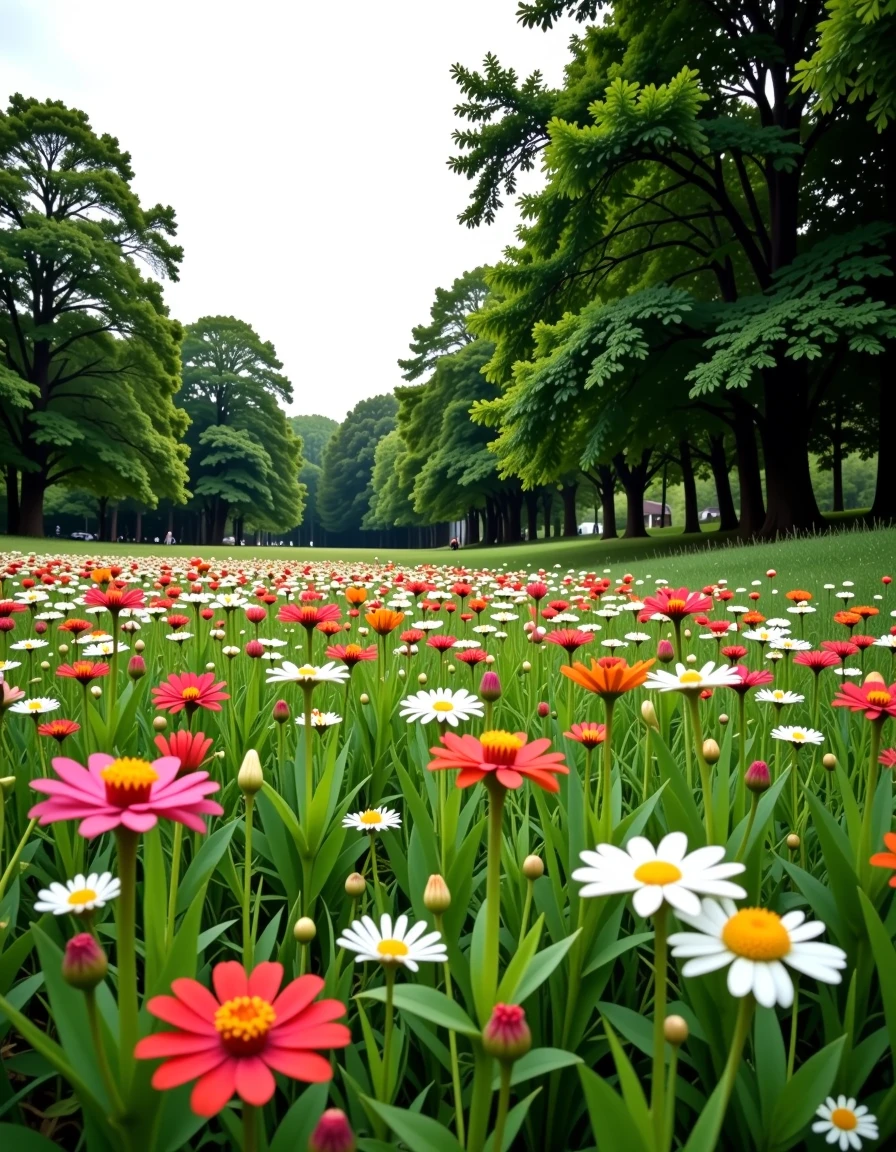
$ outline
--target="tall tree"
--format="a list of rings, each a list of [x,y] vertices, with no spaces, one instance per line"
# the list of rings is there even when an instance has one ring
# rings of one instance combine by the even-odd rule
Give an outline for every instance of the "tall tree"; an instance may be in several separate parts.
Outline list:
[[[440,357],[459,350],[474,339],[467,324],[467,317],[481,308],[488,293],[484,269],[478,268],[465,273],[454,281],[450,289],[437,288],[428,324],[416,326],[412,331],[411,357],[397,361],[406,381],[412,382],[430,374],[435,368]]]
[[[94,461],[119,478],[120,488],[153,505],[161,494],[177,501],[185,499],[183,453],[177,448],[187,422],[172,401],[179,384],[180,327],[168,317],[160,285],[144,272],[175,280],[183,251],[171,242],[176,230],[173,208],[160,205],[144,208],[133,190],[130,157],[112,136],[94,132],[86,115],[57,101],[41,102],[15,95],[0,119],[0,461],[5,466],[10,525],[29,535],[42,535],[44,494],[52,484],[77,481],[94,470]]]
[[[294,433],[302,439],[302,450],[304,462],[320,466],[327,443],[339,425],[337,421],[329,417],[317,414],[312,415],[296,415],[289,418]]]
[[[349,413],[328,442],[324,455],[318,495],[318,513],[324,527],[329,531],[342,532],[361,530],[364,518],[368,514],[373,493],[373,475],[376,448],[379,441],[394,429],[398,403],[394,395],[386,394],[361,400]]]
[[[283,374],[273,344],[262,340],[250,325],[231,316],[204,317],[187,329],[183,350],[183,401],[192,421],[189,433],[191,450],[191,487],[205,517],[209,541],[217,543],[223,538],[228,516],[247,519],[252,527],[282,531],[294,526],[301,518],[303,492],[298,480],[301,463],[301,440],[294,434],[281,405],[292,401],[292,385]]]

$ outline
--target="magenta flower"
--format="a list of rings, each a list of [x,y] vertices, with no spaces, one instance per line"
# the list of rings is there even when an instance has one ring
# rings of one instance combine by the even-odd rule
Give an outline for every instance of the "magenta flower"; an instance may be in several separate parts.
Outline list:
[[[81,820],[78,831],[88,839],[122,826],[134,832],[146,832],[155,826],[159,817],[178,822],[197,832],[207,831],[203,816],[223,814],[222,806],[204,797],[220,788],[205,771],[197,771],[178,777],[180,758],[168,756],[149,761],[130,757],[118,758],[102,753],[91,754],[86,769],[74,760],[63,757],[53,758],[52,765],[59,779],[39,779],[31,782],[32,789],[50,795],[30,809],[29,817],[38,817],[41,826],[68,819]]]

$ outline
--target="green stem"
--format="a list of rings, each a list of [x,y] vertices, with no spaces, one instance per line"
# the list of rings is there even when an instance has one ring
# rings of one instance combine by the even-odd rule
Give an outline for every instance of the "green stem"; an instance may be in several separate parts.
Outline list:
[[[651,1107],[657,1152],[662,1150],[665,1126],[665,1107],[664,1100],[665,1078],[665,1024],[667,993],[667,975],[668,971],[666,905],[664,901],[654,915],[655,934],[653,1060]]]
[[[510,1086],[512,1067],[512,1063],[501,1060],[500,1065],[500,1084],[496,1119],[492,1139],[492,1152],[503,1152],[504,1133],[510,1097]]]
[[[166,944],[170,948],[174,938],[176,911],[183,836],[183,825],[178,822],[174,826],[171,869],[166,938]]]
[[[741,999],[733,1037],[727,1061],[720,1082],[722,1090],[722,1106],[717,1112],[713,1124],[707,1137],[705,1147],[717,1148],[723,1121],[733,1090],[744,1046],[749,1030],[755,1004],[751,993]]]
[[[395,975],[395,965],[386,963],[385,968],[386,990],[384,1036],[381,1095],[381,1103],[388,1104],[391,1096],[390,1087],[390,1069],[394,1014],[393,999]]]
[[[370,832],[370,852],[371,868],[374,890],[374,895],[377,911],[381,916],[384,911],[384,902],[379,880],[376,850],[376,833]]]
[[[449,1030],[449,1043],[451,1063],[456,1132],[459,1144],[463,1148],[465,1141],[464,1119],[462,1091],[457,1046],[457,1039],[455,1030]],[[453,1000],[453,990],[450,967],[450,963],[446,962],[443,967],[446,995]],[[441,914],[435,914],[434,919],[436,928],[444,937],[443,918]]]
[[[858,850],[857,869],[860,875],[867,870],[871,852],[871,844],[873,807],[879,774],[879,756],[883,723],[882,721],[876,721],[871,724],[870,752],[868,780],[865,795],[865,803]]]
[[[792,1015],[786,1075],[788,1081],[792,1078],[794,1069],[796,1044],[798,1023],[799,979],[797,974],[794,979],[794,998],[792,1010]]]
[[[519,947],[521,948],[528,930],[528,925],[533,895],[533,881],[526,879],[527,887],[524,902],[519,940]]]
[[[585,766],[583,784],[583,809],[584,831],[583,844],[586,849],[590,844],[591,786],[591,769],[592,749],[586,746],[585,753]]]
[[[738,692],[739,758],[739,774],[736,789],[736,819],[738,823],[743,817],[745,805],[745,777],[747,768],[746,761],[747,742],[746,719],[746,692]]]
[[[792,817],[792,831],[797,833],[799,825],[799,804],[798,755],[795,748],[792,749],[791,770],[791,795]]]
[[[10,881],[19,862],[19,860],[32,833],[37,824],[37,818],[33,818],[29,823],[4,872],[0,880],[0,900],[4,896],[7,886]]]
[[[493,1062],[492,1058],[483,1052],[481,1044],[474,1041],[474,1050],[475,1062],[468,1128],[467,1152],[481,1152],[485,1144],[489,1117],[491,1109]]]
[[[111,1103],[113,1111],[116,1115],[120,1116],[124,1114],[124,1107],[117,1086],[111,1073],[101,1035],[98,1012],[96,1002],[96,992],[94,988],[85,989],[85,1001],[91,1037],[95,1051],[99,1071]]]
[[[612,839],[612,820],[611,807],[612,785],[612,741],[613,719],[615,700],[608,697],[605,701],[605,735],[602,750],[601,801],[601,807],[598,819],[601,842],[610,843]]]
[[[304,765],[305,781],[305,802],[304,821],[307,828],[310,822],[310,813],[313,797],[313,746],[312,713],[313,686],[303,684],[304,700],[304,727],[305,761]]]
[[[758,794],[754,793],[752,795],[751,809],[746,829],[734,862],[740,863],[745,852],[746,848],[755,820],[759,798]]]
[[[652,733],[652,729],[648,726],[645,733],[645,746],[644,767],[642,791],[642,803],[646,803],[648,797],[652,758],[651,753]]]
[[[704,818],[708,844],[714,844],[714,828],[713,803],[710,768],[703,755],[701,723],[699,713],[699,700],[697,694],[693,692],[686,692],[688,702],[695,746],[700,774],[704,805]]]
[[[486,908],[486,930],[483,965],[484,969],[485,995],[483,1001],[487,1017],[491,1013],[498,985],[500,914],[500,887],[503,810],[506,790],[495,781],[489,787],[488,833]],[[482,1020],[483,1027],[487,1020]]]
[[[138,1034],[138,1007],[136,953],[136,882],[138,835],[120,825],[116,832],[120,886],[120,895],[116,905],[119,1021],[120,1032],[119,1055],[122,1088],[127,1098],[133,1072],[135,1048]]]
[[[250,916],[251,894],[251,865],[254,795],[245,794],[245,847],[243,901],[242,915],[243,921],[243,959],[247,972],[251,972],[253,965],[253,945]]]
[[[243,1152],[257,1152],[258,1142],[257,1107],[243,1102],[242,1110],[243,1132]]]
[[[677,1081],[677,1070],[679,1046],[675,1043],[671,1048],[671,1057],[669,1067],[666,1094],[666,1117],[662,1143],[655,1152],[664,1152],[671,1147],[674,1130],[675,1108]]]

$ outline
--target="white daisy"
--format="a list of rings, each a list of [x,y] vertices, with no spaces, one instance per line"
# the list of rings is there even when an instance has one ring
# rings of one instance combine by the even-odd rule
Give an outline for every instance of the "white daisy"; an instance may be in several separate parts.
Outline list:
[[[673,956],[687,959],[681,974],[686,977],[702,975],[730,965],[727,983],[730,994],[739,998],[752,993],[761,1006],[790,1008],[794,995],[793,984],[785,965],[824,983],[837,984],[841,982],[840,970],[846,968],[846,952],[835,946],[814,941],[826,929],[821,921],[805,922],[805,913],[799,910],[790,911],[783,916],[763,908],[737,908],[732,901],[707,899],[702,902],[700,915],[693,917],[681,912],[678,917],[698,931],[674,933],[669,938]]]
[[[886,634],[875,640],[873,646],[876,646],[889,649],[895,653],[896,653],[896,635]]]
[[[113,637],[105,632],[92,631],[78,637],[75,642],[80,646],[84,646],[94,643],[112,643]]]
[[[456,727],[460,721],[466,721],[473,717],[482,717],[484,713],[484,705],[478,698],[462,688],[454,690],[445,688],[439,688],[431,690],[421,690],[401,701],[400,718],[406,718],[408,723],[418,722],[426,724],[434,720],[440,723],[447,722],[451,727]]]
[[[622,640],[611,638],[601,640],[600,644],[604,647],[614,649],[628,647],[628,642]]]
[[[773,739],[789,742],[796,747],[807,745],[821,745],[825,738],[823,733],[815,729],[796,726],[780,726],[772,729],[771,735]]]
[[[79,914],[103,907],[108,902],[118,897],[120,893],[120,880],[113,877],[109,871],[101,874],[93,873],[86,877],[80,873],[65,883],[53,882],[50,887],[39,892],[39,898],[34,907],[36,912],[51,912],[57,916],[69,913]]]
[[[780,628],[772,627],[764,627],[743,632],[743,638],[763,644],[771,643],[783,639],[785,634]]]
[[[862,670],[858,668],[848,667],[838,667],[833,669],[834,673],[839,676],[856,677],[862,676]]]
[[[0,674],[10,671],[21,666],[21,662],[10,660],[0,660]]]
[[[177,632],[166,634],[165,638],[170,641],[180,643],[192,638],[193,634],[192,633],[179,631]],[[234,654],[238,653],[240,648],[236,648]],[[229,654],[226,648],[223,650],[225,654]]]
[[[58,701],[50,698],[29,698],[18,701],[9,707],[10,712],[31,715],[40,715],[57,709],[61,706]]]
[[[790,637],[783,637],[771,642],[770,646],[773,650],[788,651],[805,651],[811,649],[812,644],[808,641]]]
[[[649,634],[642,632],[630,632],[625,634],[625,639],[635,643],[636,645],[640,646],[640,644],[650,640],[652,638]]]
[[[299,665],[285,660],[279,668],[271,668],[266,671],[267,684],[290,682],[295,682],[312,685],[322,683],[343,683],[349,678],[349,669],[332,661],[319,666],[308,664]]]
[[[425,921],[419,921],[408,931],[408,917],[402,913],[396,920],[393,927],[391,915],[383,913],[379,926],[367,915],[353,922],[336,941],[339,946],[356,954],[356,962],[370,961],[402,965],[414,972],[418,970],[420,961],[447,962],[447,952],[440,933],[435,931],[425,935],[427,927]]]
[[[862,1146],[862,1139],[878,1140],[879,1131],[876,1119],[864,1105],[857,1107],[856,1099],[841,1095],[836,1098],[828,1097],[815,1113],[822,1119],[811,1126],[814,1133],[825,1134],[826,1143],[831,1144],[839,1143],[840,1152],[846,1152],[850,1148],[858,1151]]]
[[[99,657],[111,656],[113,654],[114,642],[110,641],[90,645],[85,647],[83,653],[84,656]],[[119,654],[129,650],[129,646],[123,643],[119,642],[117,646]]]
[[[647,689],[656,689],[663,692],[674,691],[694,692],[719,687],[737,685],[741,682],[737,673],[729,666],[725,665],[717,667],[713,661],[705,663],[699,671],[695,668],[687,668],[683,663],[677,663],[675,674],[661,670],[648,674]]]
[[[11,651],[34,651],[48,646],[48,641],[37,639],[25,639],[13,643],[8,646]]]
[[[740,898],[747,896],[744,888],[730,882],[727,878],[745,871],[745,865],[738,863],[719,863],[725,855],[725,848],[717,846],[704,847],[687,855],[687,836],[681,832],[673,832],[666,835],[655,849],[645,837],[633,837],[623,850],[607,843],[599,844],[595,851],[584,850],[580,855],[587,866],[573,871],[573,879],[584,883],[579,896],[588,897],[632,891],[634,912],[643,917],[653,916],[664,900],[678,911],[699,915],[701,899],[693,893]]]
[[[286,646],[288,642],[282,639],[276,638],[262,638],[258,641],[263,647],[270,648],[278,648]]]
[[[342,722],[342,717],[334,712],[322,712],[317,709],[312,709],[311,716],[311,727],[322,732],[328,728],[337,725]],[[305,718],[304,714],[300,714],[296,719],[296,725],[305,726]]]
[[[364,832],[371,833],[399,828],[401,827],[401,816],[397,811],[384,807],[372,808],[359,813],[349,814],[344,817],[342,824],[343,828],[352,828]]]
[[[805,698],[803,695],[790,691],[778,689],[761,689],[755,694],[755,699],[760,702],[773,704],[777,706],[796,704],[804,702]]]

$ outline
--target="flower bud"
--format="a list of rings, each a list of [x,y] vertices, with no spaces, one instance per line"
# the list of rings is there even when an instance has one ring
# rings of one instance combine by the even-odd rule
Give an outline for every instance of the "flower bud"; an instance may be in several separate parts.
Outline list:
[[[538,855],[530,854],[524,860],[522,866],[522,871],[527,880],[533,881],[538,879],[544,874],[545,868],[543,860]]]
[[[214,662],[209,661],[206,665],[206,671],[215,671],[215,666]]]
[[[886,681],[882,674],[878,671],[872,669],[864,678],[863,684],[867,684],[872,683],[886,685]]]
[[[238,786],[245,796],[253,796],[263,787],[264,781],[262,767],[256,750],[250,749],[246,753],[238,773]]]
[[[69,940],[66,945],[62,963],[62,975],[66,982],[72,986],[85,991],[91,990],[103,981],[107,972],[107,960],[105,952],[90,933],[80,933]]]
[[[67,655],[69,651],[69,646],[66,644],[60,644],[58,647],[58,651],[60,655]]]
[[[363,705],[369,704],[369,695],[366,693],[361,693],[359,698],[359,702]]]
[[[456,671],[455,665],[449,663],[446,670],[449,675],[454,675]]]
[[[686,639],[691,639],[692,635],[692,632],[690,628],[686,628],[683,634]]]
[[[94,699],[99,699],[102,695],[102,688],[98,685],[92,685],[89,690],[91,695]]]
[[[357,1146],[354,1134],[345,1113],[337,1108],[330,1108],[323,1113],[311,1135],[307,1146],[308,1152],[355,1152]]]
[[[345,883],[345,890],[348,895],[354,898],[357,898],[364,894],[367,884],[363,876],[357,872],[353,872],[347,879]]]
[[[420,673],[417,678],[418,684],[423,685],[427,684],[428,676],[424,673]]]
[[[675,656],[674,649],[671,643],[667,639],[662,639],[658,642],[657,649],[657,658],[660,662],[665,664],[673,661]]]
[[[142,639],[138,639],[135,643],[134,648],[136,653],[142,653],[145,649],[145,643]]]
[[[828,753],[823,756],[822,761],[823,766],[826,770],[833,771],[837,765],[837,759],[835,755],[831,753]]]
[[[293,933],[296,941],[301,944],[308,944],[316,937],[316,927],[314,921],[309,917],[305,916],[299,918],[294,925]]]
[[[697,658],[695,654],[689,653],[685,658],[685,663],[690,664],[696,664]]]
[[[771,786],[770,774],[766,762],[756,760],[746,769],[745,778],[745,785],[751,791],[758,794],[765,792]]]
[[[246,643],[244,651],[247,656],[254,659],[260,658],[264,652],[264,646],[257,640],[251,640]]]
[[[34,632],[39,636],[45,634],[48,626],[46,621],[38,620],[33,623]]]
[[[531,1033],[525,1017],[525,1012],[519,1005],[495,1004],[491,1017],[482,1034],[482,1045],[486,1053],[504,1062],[512,1062],[523,1056],[530,1050],[532,1043]]]
[[[548,702],[542,701],[537,704],[537,715],[541,718],[545,718],[549,716],[550,712],[550,708]]]
[[[676,1015],[670,1015],[664,1019],[664,1037],[666,1041],[675,1047],[678,1047],[687,1041],[689,1034],[689,1028],[687,1022],[683,1017]]]
[[[164,716],[156,716],[153,720],[152,724],[153,728],[156,732],[163,732],[167,727],[167,718]]]
[[[11,794],[15,788],[16,780],[15,776],[6,777],[0,778],[0,798]]]
[[[488,668],[494,665],[496,661],[494,654],[490,653],[486,657],[485,663]]]
[[[719,723],[722,725],[727,725],[729,722],[729,717],[726,713],[719,714]]]
[[[715,764],[720,760],[721,752],[718,742],[712,738],[708,738],[703,741],[703,745],[702,749],[703,757],[707,764]]]
[[[290,718],[290,710],[286,701],[282,700],[278,700],[273,707],[272,712],[272,717],[274,721],[281,725],[287,722]]]
[[[479,692],[480,698],[488,702],[494,702],[500,699],[502,694],[502,690],[499,678],[495,672],[488,670],[483,673],[480,683]]]
[[[791,833],[786,838],[786,844],[789,849],[794,852],[800,848],[801,841],[799,835],[795,833]]]
[[[522,662],[521,668],[522,672],[528,674],[531,670],[532,665],[530,661],[527,660]]]
[[[146,666],[144,658],[139,655],[135,655],[129,660],[127,668],[127,673],[130,679],[136,681],[143,677],[146,673]]]
[[[640,710],[642,719],[648,728],[659,731],[659,724],[655,708],[653,702],[649,700],[642,701]]]
[[[423,901],[426,908],[433,913],[440,914],[448,910],[451,902],[451,895],[447,885],[441,875],[434,874],[429,877],[424,893]]]

